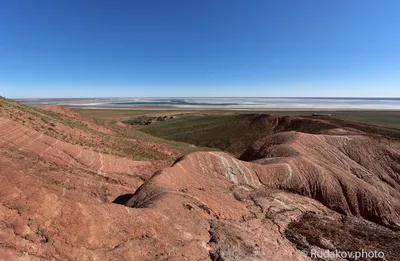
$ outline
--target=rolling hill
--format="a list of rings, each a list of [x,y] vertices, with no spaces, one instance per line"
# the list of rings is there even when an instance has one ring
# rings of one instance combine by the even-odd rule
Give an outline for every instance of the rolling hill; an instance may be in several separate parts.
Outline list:
[[[99,123],[68,109],[57,107],[43,109],[26,106],[0,98],[0,260],[211,260],[215,261],[262,260],[312,260],[306,255],[312,251],[383,251],[387,260],[399,260],[400,254],[400,142],[394,129],[376,127],[337,118],[283,117],[267,115],[237,115],[224,119],[216,118],[200,119],[181,126],[179,132],[187,131],[188,136],[174,136],[179,144],[140,134],[126,127]],[[213,139],[221,151],[200,151],[189,153],[178,148],[191,144],[212,146]],[[166,126],[164,132],[171,136],[175,127],[171,125],[176,119],[147,126],[152,128]],[[233,132],[239,118],[241,127]],[[224,124],[213,126],[216,119]],[[228,136],[230,143],[222,141]],[[214,135],[207,135],[209,129]]]

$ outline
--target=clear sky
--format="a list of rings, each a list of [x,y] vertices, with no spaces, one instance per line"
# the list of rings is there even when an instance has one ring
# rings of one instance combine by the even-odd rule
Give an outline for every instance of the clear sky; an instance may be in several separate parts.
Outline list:
[[[83,1],[2,0],[0,4],[0,95],[12,98],[41,97],[93,97],[228,96],[262,96],[266,97],[292,96],[400,97],[400,0],[374,0],[313,0],[269,1],[203,0]]]

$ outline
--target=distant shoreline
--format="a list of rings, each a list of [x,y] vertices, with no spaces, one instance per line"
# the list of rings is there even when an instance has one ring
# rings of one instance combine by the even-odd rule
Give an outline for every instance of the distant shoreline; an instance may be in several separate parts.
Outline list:
[[[18,101],[28,105],[37,106],[63,106],[73,108],[92,109],[135,110],[205,110],[252,111],[285,110],[300,111],[309,110],[313,111],[324,110],[400,110],[400,98],[337,98],[323,97],[319,98],[315,97],[309,98],[302,97],[298,98],[289,98],[285,97],[281,98],[252,98],[248,97],[242,98],[235,97],[231,98],[227,97],[207,98],[200,98],[75,98],[64,99],[60,98],[30,99],[15,99]]]

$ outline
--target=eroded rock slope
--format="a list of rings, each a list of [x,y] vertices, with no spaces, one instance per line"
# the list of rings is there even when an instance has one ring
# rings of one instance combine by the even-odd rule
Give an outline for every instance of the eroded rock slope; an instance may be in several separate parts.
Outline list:
[[[257,261],[262,260],[311,260],[305,253],[314,250],[354,250],[384,251],[386,260],[400,259],[399,215],[400,149],[398,140],[364,133],[350,128],[323,130],[310,134],[290,131],[266,136],[256,142],[238,159],[224,152],[196,152],[180,158],[171,166],[158,171],[157,161],[137,161],[113,155],[59,139],[27,125],[3,112],[0,123],[0,260],[171,260]]]

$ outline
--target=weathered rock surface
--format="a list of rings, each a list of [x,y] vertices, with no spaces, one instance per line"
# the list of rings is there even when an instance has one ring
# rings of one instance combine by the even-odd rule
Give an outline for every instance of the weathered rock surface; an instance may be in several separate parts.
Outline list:
[[[350,129],[318,130],[319,134],[285,132],[264,137],[248,149],[239,160],[224,152],[197,152],[182,157],[171,166],[151,174],[159,168],[156,161],[136,161],[95,151],[54,138],[10,118],[0,117],[0,260],[191,260],[248,261],[271,260],[311,260],[302,251],[333,249],[353,251],[362,249],[384,251],[386,260],[398,260],[400,245],[399,237],[400,217],[400,152],[399,141]]]
[[[400,142],[378,136],[358,135],[316,135],[293,132],[286,132],[269,136],[257,142],[242,155],[241,159],[248,160],[271,167],[276,170],[267,174],[262,174],[259,179],[268,186],[283,189],[316,199],[328,207],[342,214],[360,216],[368,220],[387,226],[400,228]],[[265,173],[266,168],[258,166],[252,169]]]

